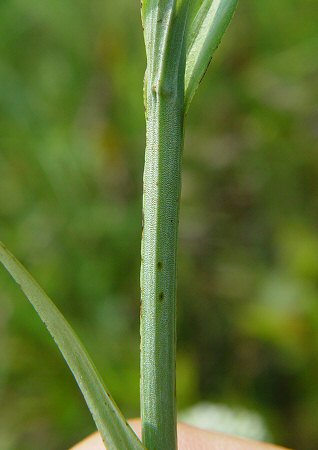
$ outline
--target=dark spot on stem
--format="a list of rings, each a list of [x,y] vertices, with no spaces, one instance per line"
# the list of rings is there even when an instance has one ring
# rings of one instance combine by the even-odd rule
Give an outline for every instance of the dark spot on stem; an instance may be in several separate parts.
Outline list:
[[[161,261],[158,261],[157,264],[157,269],[160,271],[161,270],[163,265]]]
[[[159,296],[159,300],[161,303],[164,299],[164,293],[162,292],[160,292]]]

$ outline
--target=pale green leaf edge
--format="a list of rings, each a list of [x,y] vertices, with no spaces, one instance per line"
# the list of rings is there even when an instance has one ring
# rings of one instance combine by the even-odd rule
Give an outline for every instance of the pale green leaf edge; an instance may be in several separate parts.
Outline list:
[[[203,1],[190,27],[188,37],[188,44],[186,60],[185,85],[185,106],[187,110],[198,87],[208,67],[212,57],[220,42],[231,20],[237,6],[239,0],[203,0]]]
[[[105,387],[102,380],[83,345],[65,318],[39,285],[16,258],[11,254],[0,240],[0,261],[20,287],[37,312],[55,341],[74,376],[81,390],[98,429],[108,450],[141,450],[145,448],[130,427]]]

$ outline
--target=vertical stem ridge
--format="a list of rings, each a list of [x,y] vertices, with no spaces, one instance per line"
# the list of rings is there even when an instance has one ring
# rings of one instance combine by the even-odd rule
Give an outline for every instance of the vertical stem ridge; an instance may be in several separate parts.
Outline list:
[[[151,450],[173,450],[177,447],[176,424],[176,381],[175,368],[176,346],[176,260],[181,178],[181,161],[183,146],[183,123],[184,119],[183,100],[183,93],[162,92],[160,88],[147,93],[147,137],[144,178],[144,198],[143,203],[144,221],[142,249],[141,292],[141,381],[143,436],[144,445]]]

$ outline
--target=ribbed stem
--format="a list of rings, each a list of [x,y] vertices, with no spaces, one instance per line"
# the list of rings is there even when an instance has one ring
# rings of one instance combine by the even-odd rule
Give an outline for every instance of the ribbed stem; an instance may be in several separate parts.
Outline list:
[[[142,246],[141,289],[141,407],[144,446],[150,450],[173,450],[177,448],[176,424],[176,384],[175,367],[176,345],[176,259],[181,179],[181,161],[183,146],[183,93],[164,91],[155,86],[147,95],[146,106],[147,138],[144,177],[143,220],[144,224]]]

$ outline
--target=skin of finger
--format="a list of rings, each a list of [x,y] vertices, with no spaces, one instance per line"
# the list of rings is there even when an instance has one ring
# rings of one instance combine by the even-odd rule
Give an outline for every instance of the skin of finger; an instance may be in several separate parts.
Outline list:
[[[180,423],[178,426],[178,449],[181,450],[284,450],[283,447],[279,447],[272,445],[229,436],[219,433],[211,432]],[[69,450],[106,450],[99,433],[95,433],[71,449]],[[131,426],[139,437],[141,436],[141,424],[139,419],[134,419],[129,421]]]

